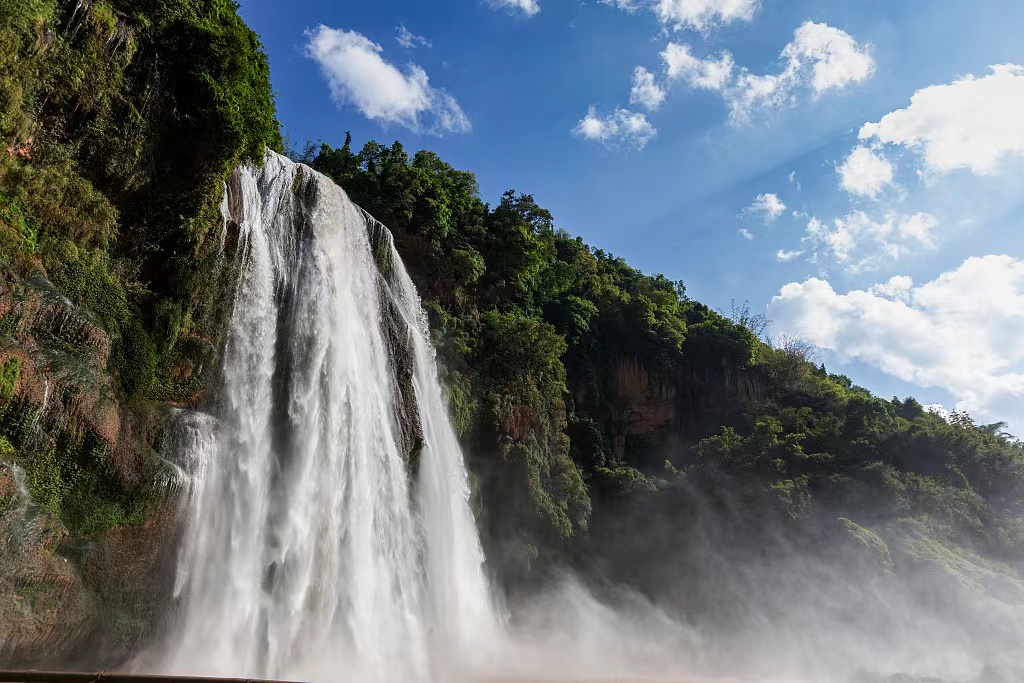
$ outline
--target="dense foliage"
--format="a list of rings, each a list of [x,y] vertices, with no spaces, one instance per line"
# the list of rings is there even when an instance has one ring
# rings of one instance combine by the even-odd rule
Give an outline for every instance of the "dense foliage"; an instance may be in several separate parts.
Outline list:
[[[489,556],[510,583],[527,579],[553,562],[568,561],[654,589],[656,575],[629,576],[638,563],[657,564],[659,548],[678,549],[677,575],[693,562],[711,509],[720,539],[765,539],[781,529],[811,545],[824,536],[846,536],[881,556],[879,531],[928,539],[1011,564],[1024,562],[1024,454],[1018,442],[961,414],[945,421],[911,400],[883,400],[814,364],[810,350],[797,342],[767,343],[763,321],[741,307],[725,315],[687,297],[684,284],[648,274],[557,229],[553,217],[528,194],[507,191],[493,207],[481,200],[474,175],[453,168],[428,150],[410,156],[400,144],[368,143],[357,153],[348,138],[341,148],[311,147],[298,156],[342,185],[356,202],[389,227],[429,311],[453,414],[469,452]],[[150,443],[155,404],[190,402],[211,380],[199,370],[220,344],[224,282],[214,265],[224,239],[216,210],[229,169],[281,145],[265,54],[230,0],[0,0],[0,131],[8,152],[0,155],[0,264],[6,296],[0,309],[0,458],[22,463],[32,495],[78,535],[142,521],[146,511],[147,459],[117,446],[94,414],[113,402],[123,440]],[[56,398],[76,419],[55,420],[15,389],[41,373],[61,377]]]
[[[212,261],[221,245],[218,206],[229,172],[245,160],[262,160],[265,148],[281,146],[266,58],[256,35],[240,20],[234,0],[0,0],[0,133],[6,153],[0,153],[0,277],[35,302],[40,288],[16,283],[45,281],[98,326],[112,345],[112,352],[99,354],[112,375],[117,400],[131,401],[131,412],[144,417],[153,408],[152,400],[185,402],[205,386],[199,368],[217,332]],[[57,424],[42,444],[18,431],[35,409],[20,398],[0,399],[0,426],[6,443],[14,443],[34,478],[33,492],[75,532],[96,531],[116,523],[140,521],[138,505],[126,503],[144,480],[139,463],[113,473],[105,450],[112,446],[83,425]],[[33,346],[34,364],[60,350],[63,369],[86,362],[98,349],[37,332],[32,304],[4,305],[0,325],[0,359]],[[59,391],[81,397],[99,390],[96,383],[64,382]]]
[[[527,576],[539,559],[574,558],[584,567],[599,564],[621,578],[641,566],[665,565],[664,548],[685,548],[698,532],[695,500],[711,501],[734,534],[769,545],[767,530],[790,527],[796,538],[872,534],[870,529],[900,522],[976,552],[1015,564],[1024,560],[1024,448],[992,426],[976,425],[964,414],[945,421],[913,400],[883,400],[812,363],[813,351],[794,339],[771,344],[761,338],[766,322],[741,307],[723,315],[687,297],[683,283],[640,273],[622,261],[556,229],[551,215],[526,194],[507,192],[493,208],[480,200],[474,177],[424,150],[410,157],[398,142],[389,147],[370,142],[355,154],[349,137],[341,148],[308,146],[301,158],[342,185],[354,200],[389,227],[430,312],[457,422],[464,435],[480,487],[490,553],[514,580]]]

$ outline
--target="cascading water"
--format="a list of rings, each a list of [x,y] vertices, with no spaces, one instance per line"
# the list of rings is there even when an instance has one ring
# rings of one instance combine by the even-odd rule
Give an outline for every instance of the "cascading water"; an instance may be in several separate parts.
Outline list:
[[[203,423],[217,435],[190,439],[211,453],[207,463],[197,464],[177,589],[183,607],[173,641],[160,668],[167,673],[316,679],[328,676],[354,681],[422,681],[467,665],[499,623],[484,570],[483,556],[469,502],[468,474],[443,401],[419,299],[386,230],[354,205],[329,179],[270,152],[262,168],[238,170],[225,208],[239,228],[237,293],[225,352],[221,419]],[[384,331],[387,316],[400,327],[411,359],[416,408],[423,431],[418,483],[410,482],[400,416],[395,343]]]

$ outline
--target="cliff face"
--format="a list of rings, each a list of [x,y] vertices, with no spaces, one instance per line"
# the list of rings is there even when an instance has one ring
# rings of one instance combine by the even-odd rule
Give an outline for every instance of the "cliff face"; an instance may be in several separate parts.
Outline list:
[[[25,282],[8,273],[0,286],[0,322],[6,335],[0,345],[0,365],[6,369],[4,393],[0,401],[0,539],[0,592],[5,598],[0,624],[0,657],[25,666],[95,657],[98,662],[127,654],[154,626],[155,605],[166,598],[166,555],[172,551],[175,522],[155,483],[161,479],[156,453],[165,423],[158,406],[131,409],[120,396],[110,369],[111,337],[84,311],[72,304],[39,275]]]
[[[677,427],[676,394],[675,386],[670,382],[661,381],[654,377],[634,358],[623,358],[616,359],[611,370],[615,410],[612,419],[612,449],[616,462],[623,463],[628,437],[653,437],[663,430]]]
[[[168,601],[178,522],[165,485],[167,467],[161,455],[171,406],[207,407],[214,401],[221,330],[230,309],[230,272],[216,267],[230,249],[217,208],[230,170],[279,141],[265,54],[230,0],[0,0],[0,132],[7,154],[0,153],[0,660],[5,665],[80,663],[90,667],[117,664],[157,627]]]
[[[61,661],[91,668],[113,666],[133,656],[158,634],[171,609],[178,540],[183,524],[177,497],[174,444],[171,436],[174,403],[136,396],[127,400],[115,376],[111,335],[83,308],[74,304],[39,273],[26,280],[9,271],[0,283],[0,359],[5,381],[0,401],[0,535],[5,560],[0,562],[0,596],[12,596],[0,613],[0,660],[24,666],[52,665]],[[414,359],[410,330],[390,297],[382,291],[382,325],[395,373],[399,425],[410,466],[415,467],[423,436],[413,386]],[[179,353],[172,365],[156,369],[159,387],[184,382],[194,394],[184,402],[191,408],[216,410],[220,346],[206,341],[192,358]],[[228,206],[218,275],[212,281],[232,278],[238,231],[237,207]],[[390,235],[381,224],[371,223],[370,233],[384,287],[392,272]],[[233,287],[225,285],[219,295],[231,300]],[[300,181],[293,190],[300,195],[309,189]],[[212,339],[222,338],[220,330],[211,330]]]
[[[53,652],[58,660],[75,651],[83,634],[95,628],[94,614],[77,571],[56,549],[67,536],[66,530],[48,513],[31,504],[25,485],[25,473],[9,464],[0,465],[0,597],[0,660],[17,667],[42,663],[43,653]]]

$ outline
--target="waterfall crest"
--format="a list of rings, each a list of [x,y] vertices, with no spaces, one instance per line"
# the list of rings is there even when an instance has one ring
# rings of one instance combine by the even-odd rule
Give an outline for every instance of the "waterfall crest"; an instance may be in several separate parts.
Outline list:
[[[355,205],[330,179],[270,152],[261,169],[238,169],[222,209],[239,230],[235,262],[239,281],[225,350],[219,419],[189,424],[217,432],[189,440],[204,447],[207,462],[197,463],[176,587],[182,611],[160,668],[166,673],[247,677],[389,681],[431,680],[467,665],[500,622],[484,568],[463,457],[445,407],[420,300],[386,229]],[[395,365],[412,363],[411,382],[423,438],[415,481],[410,475],[400,402],[404,400]]]

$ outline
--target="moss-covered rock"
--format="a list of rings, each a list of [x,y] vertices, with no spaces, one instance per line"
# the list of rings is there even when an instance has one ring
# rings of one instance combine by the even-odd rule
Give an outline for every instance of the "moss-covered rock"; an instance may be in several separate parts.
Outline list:
[[[31,503],[24,488],[24,476],[13,465],[0,463],[0,597],[0,658],[8,666],[36,666],[69,658],[96,628],[92,607],[74,567],[56,551],[67,533],[54,518]]]
[[[1010,565],[992,560],[969,548],[964,547],[953,539],[931,520],[923,518],[901,520],[887,531],[893,537],[889,544],[897,565],[902,567],[902,571],[920,576],[923,582],[935,586],[947,586],[953,594],[963,590],[978,596],[987,596],[1010,604],[1024,606],[1024,577]]]
[[[851,551],[855,557],[872,565],[885,570],[892,570],[893,562],[888,545],[878,534],[857,524],[849,519],[841,517],[838,520],[844,533],[842,544]]]

